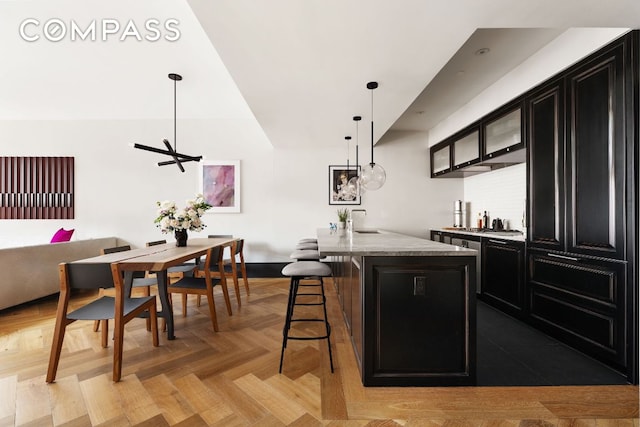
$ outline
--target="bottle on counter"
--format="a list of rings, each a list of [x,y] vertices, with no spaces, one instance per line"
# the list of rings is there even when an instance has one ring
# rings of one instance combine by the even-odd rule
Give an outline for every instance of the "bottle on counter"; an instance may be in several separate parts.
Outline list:
[[[482,215],[479,211],[477,221],[477,227],[478,229],[482,229],[483,227],[483,220]]]
[[[488,211],[484,211],[484,214],[482,218],[483,226],[483,228],[488,228],[489,218],[487,212]]]

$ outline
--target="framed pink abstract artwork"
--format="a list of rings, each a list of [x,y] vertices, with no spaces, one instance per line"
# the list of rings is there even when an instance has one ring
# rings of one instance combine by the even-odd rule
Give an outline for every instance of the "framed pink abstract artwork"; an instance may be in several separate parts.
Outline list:
[[[207,212],[230,213],[240,213],[240,160],[225,161],[208,160],[200,162],[200,190],[206,201],[213,207]]]

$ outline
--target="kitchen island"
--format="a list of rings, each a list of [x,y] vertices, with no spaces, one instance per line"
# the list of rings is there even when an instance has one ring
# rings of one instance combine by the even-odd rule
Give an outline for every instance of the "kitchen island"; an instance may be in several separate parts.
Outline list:
[[[318,243],[320,254],[329,257],[342,310],[359,368],[363,386],[429,386],[474,385],[476,380],[476,363],[475,250],[380,230],[365,230],[355,231],[318,229]]]

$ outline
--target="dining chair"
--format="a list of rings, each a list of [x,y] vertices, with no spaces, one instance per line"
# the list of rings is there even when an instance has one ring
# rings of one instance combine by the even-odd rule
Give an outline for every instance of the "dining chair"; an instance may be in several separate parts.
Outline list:
[[[210,238],[233,238],[233,234],[211,234],[206,237]],[[233,276],[234,280],[234,288],[236,292],[236,296],[238,303],[238,307],[242,306],[241,305],[241,302],[239,298],[238,290],[237,276]],[[197,307],[200,307],[201,303],[201,296],[199,295],[198,294],[196,303]],[[233,248],[229,245],[230,251],[230,256],[234,255],[233,254]],[[223,260],[224,258],[224,248],[223,250]],[[215,270],[213,274],[216,274]]]
[[[132,284],[132,288],[142,288],[143,294],[145,296],[151,296],[150,287],[158,284],[155,277],[150,277],[144,272],[134,272]],[[115,247],[104,248],[100,251],[101,255],[102,255],[132,250],[130,245],[123,245]],[[94,333],[99,331],[100,320],[94,320]],[[147,330],[150,330],[151,325],[149,317],[147,320]],[[103,295],[104,290],[101,288],[99,292],[99,296]]]
[[[234,280],[234,284],[237,292],[239,291],[238,286],[239,277],[243,279],[246,295],[249,296],[250,292],[245,263],[243,251],[244,245],[244,239],[237,239],[231,247],[231,257],[224,260],[225,272],[230,272]],[[239,271],[238,269],[238,260],[240,265]]]
[[[105,319],[105,326],[102,331],[102,346],[107,348],[108,336],[107,319],[114,319],[114,344],[113,381],[117,383],[121,379],[124,325],[134,318],[147,311],[151,322],[153,346],[159,346],[155,296],[131,297],[124,295],[124,287],[123,274],[118,263],[61,263],[59,267],[60,291],[49,363],[45,382],[50,383],[55,381],[65,334],[67,326],[77,320],[100,320]],[[115,287],[115,296],[101,296],[69,313],[69,302],[72,292],[83,289],[95,289]]]
[[[249,289],[243,253],[244,239],[235,239],[229,247],[230,251],[230,255],[229,258],[223,258],[223,266],[225,274],[230,274],[233,280],[234,288],[239,309],[241,306],[241,299],[239,287],[239,278],[243,279],[247,296],[249,295]],[[239,255],[240,259],[240,270],[238,270],[237,260]],[[199,307],[199,299],[197,302]]]
[[[211,319],[214,331],[218,332],[218,325],[214,299],[213,288],[219,284],[222,288],[228,313],[231,316],[231,311],[225,276],[224,276],[222,260],[222,247],[208,248],[204,263],[198,264],[198,270],[194,276],[184,276],[176,282],[169,285],[168,290],[169,294],[178,293],[185,295],[191,294],[198,295],[206,295]],[[186,305],[186,300],[184,297],[182,307],[183,317],[186,317],[187,310]],[[213,277],[212,270],[217,269],[222,273],[219,278]]]

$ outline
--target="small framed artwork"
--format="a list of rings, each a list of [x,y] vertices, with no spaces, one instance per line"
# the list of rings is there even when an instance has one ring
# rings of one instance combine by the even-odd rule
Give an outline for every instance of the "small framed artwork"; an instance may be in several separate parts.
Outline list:
[[[200,191],[203,195],[206,202],[213,206],[206,212],[221,213],[240,213],[240,160],[223,161],[217,160],[200,161]]]
[[[357,186],[349,182],[353,178],[358,177],[360,166],[354,167],[356,166],[351,167],[336,165],[329,165],[329,205],[361,205],[361,198]]]

